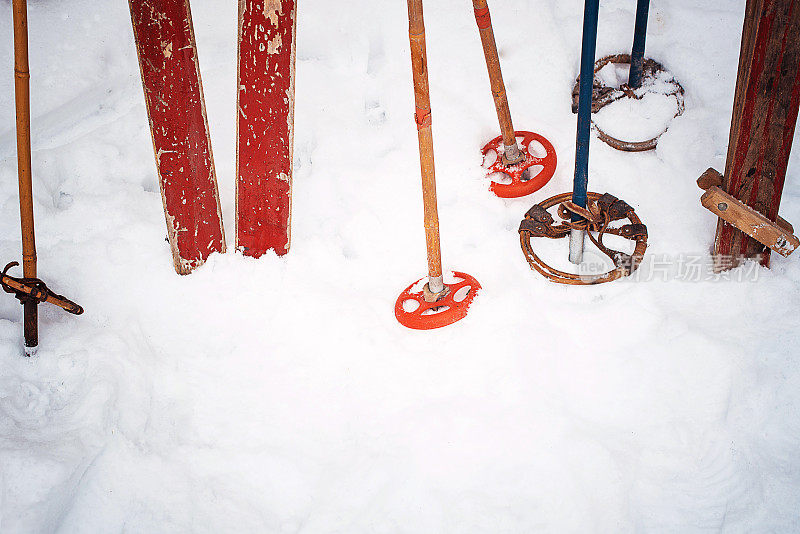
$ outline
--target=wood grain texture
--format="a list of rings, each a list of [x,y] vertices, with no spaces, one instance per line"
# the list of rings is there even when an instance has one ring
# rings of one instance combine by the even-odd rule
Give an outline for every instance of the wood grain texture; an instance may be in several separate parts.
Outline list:
[[[776,222],[800,101],[800,0],[748,0],[746,10],[723,189],[772,221]],[[714,249],[715,254],[736,257],[761,257],[764,265],[769,265],[769,253],[762,244],[738,231],[731,225],[721,220],[717,228]]]
[[[291,200],[293,149],[296,0],[239,0],[238,108],[237,119],[237,202],[236,247],[246,255],[258,257],[271,249],[279,255],[287,254],[290,246]]]
[[[714,168],[708,168],[697,180],[697,184],[701,189],[706,190],[713,186],[722,187],[724,182],[724,178],[722,174]],[[774,223],[790,234],[794,234],[794,230],[793,225],[778,215]]]
[[[771,221],[764,216],[716,186],[710,186],[701,198],[701,204],[726,222],[752,238],[761,244],[775,251],[784,256],[789,256],[800,244],[800,240],[776,222]]]
[[[206,261],[211,252],[225,252],[225,242],[217,187],[191,16],[188,0],[129,0],[131,15],[160,183],[169,240],[172,250],[175,269],[180,274],[187,274]]]

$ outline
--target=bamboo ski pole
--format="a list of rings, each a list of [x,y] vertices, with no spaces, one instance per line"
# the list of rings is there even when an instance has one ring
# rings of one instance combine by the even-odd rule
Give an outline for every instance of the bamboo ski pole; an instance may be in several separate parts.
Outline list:
[[[34,220],[32,190],[30,124],[30,102],[28,48],[27,11],[26,0],[13,0],[13,13],[15,60],[15,88],[17,149],[23,264],[23,277],[28,278],[37,278],[37,264],[34,230]],[[37,301],[29,300],[24,303],[24,332],[26,353],[32,354],[38,345],[38,322]]]
[[[489,10],[487,0],[473,0],[474,12],[484,52],[493,97],[499,122],[504,148],[503,159],[506,164],[514,164],[524,159],[524,155],[517,144],[501,68]]]
[[[572,202],[583,208],[587,206],[588,167],[592,95],[599,5],[599,0],[585,0],[580,75],[579,100],[577,122],[575,169],[573,187]],[[586,232],[584,229],[572,229],[570,234],[569,261],[575,264],[580,264],[583,259],[584,244]],[[577,222],[583,219],[573,213],[572,221]]]
[[[30,80],[28,56],[27,0],[13,0],[12,9],[13,15],[16,119],[19,198],[22,241],[23,271],[23,278],[16,278],[6,273],[19,263],[15,261],[8,263],[0,273],[0,289],[15,296],[23,305],[24,354],[30,356],[34,354],[38,345],[38,303],[48,302],[60,307],[70,313],[78,315],[83,314],[83,308],[74,302],[50,290],[44,282],[37,277],[37,262],[34,231],[34,217],[32,187],[30,123]]]
[[[409,33],[415,101],[415,120],[417,125],[424,209],[424,221],[428,262],[429,290],[434,295],[440,294],[444,289],[442,270],[435,176],[429,84],[427,66],[425,34],[422,0],[408,0]]]
[[[650,0],[638,0],[635,18],[635,24],[634,37],[632,49],[628,85],[633,89],[640,88],[642,77],[645,43]]]
[[[441,256],[434,164],[430,94],[427,66],[425,33],[422,0],[407,0],[409,24],[409,34],[415,104],[415,120],[418,136],[428,267],[427,284],[424,277],[409,285],[399,296],[395,303],[395,316],[399,323],[408,328],[419,330],[428,330],[447,326],[465,317],[472,302],[480,288],[478,281],[469,274],[456,271],[451,272],[452,278],[448,278],[448,285],[444,284]]]

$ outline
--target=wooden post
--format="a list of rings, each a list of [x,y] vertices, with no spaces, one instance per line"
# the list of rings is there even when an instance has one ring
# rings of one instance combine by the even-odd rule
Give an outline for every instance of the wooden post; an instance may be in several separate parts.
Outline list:
[[[15,57],[15,88],[17,149],[23,264],[23,277],[28,278],[37,278],[37,262],[34,231],[34,218],[32,192],[30,127],[30,102],[28,52],[27,8],[26,0],[13,0],[13,14]],[[38,322],[37,301],[29,300],[24,303],[24,332],[26,352],[33,352],[38,345]]]
[[[800,0],[747,0],[726,165],[722,189],[773,221],[776,222],[800,101]],[[769,249],[720,219],[717,228],[714,247],[714,255],[726,261],[714,262],[720,270],[735,267],[742,258],[760,258],[764,266],[769,266]]]
[[[424,207],[424,221],[428,261],[429,286],[431,293],[440,293],[444,288],[443,283],[435,177],[430,96],[427,66],[425,33],[422,0],[408,0],[409,32],[415,100],[415,121],[417,125]]]

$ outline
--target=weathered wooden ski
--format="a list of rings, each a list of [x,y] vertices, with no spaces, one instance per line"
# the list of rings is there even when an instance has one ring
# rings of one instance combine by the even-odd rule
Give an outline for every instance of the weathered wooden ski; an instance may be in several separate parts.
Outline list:
[[[237,151],[237,230],[236,247],[246,255],[258,257],[272,248],[279,256],[288,253],[290,242],[291,198],[293,147],[296,0],[239,0]]]
[[[168,240],[171,246],[176,272],[186,275],[205,261],[212,252],[225,252],[225,241],[219,199],[190,9],[188,0],[129,0],[135,38],[166,219]]]
[[[800,104],[800,15],[800,3],[794,0],[748,0],[746,4],[739,63],[725,171],[721,189],[773,222],[777,220]],[[714,244],[715,268],[719,270],[735,267],[745,258],[758,258],[763,266],[770,266],[770,248],[721,217],[718,223]]]

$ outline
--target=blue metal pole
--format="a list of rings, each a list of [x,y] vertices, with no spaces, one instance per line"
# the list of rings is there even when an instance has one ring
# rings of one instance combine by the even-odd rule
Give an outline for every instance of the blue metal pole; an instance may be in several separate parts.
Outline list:
[[[592,93],[599,5],[599,0],[585,0],[580,75],[579,97],[577,123],[575,168],[572,199],[575,204],[585,208],[587,203],[588,170]],[[574,263],[581,263],[583,252],[583,243],[586,232],[579,230],[573,230],[570,237],[570,261]],[[573,215],[573,222],[580,221],[581,217]]]
[[[641,83],[646,35],[649,6],[650,0],[637,0],[637,8],[636,12],[634,37],[631,55],[631,59],[628,84],[633,89],[640,87]]]

